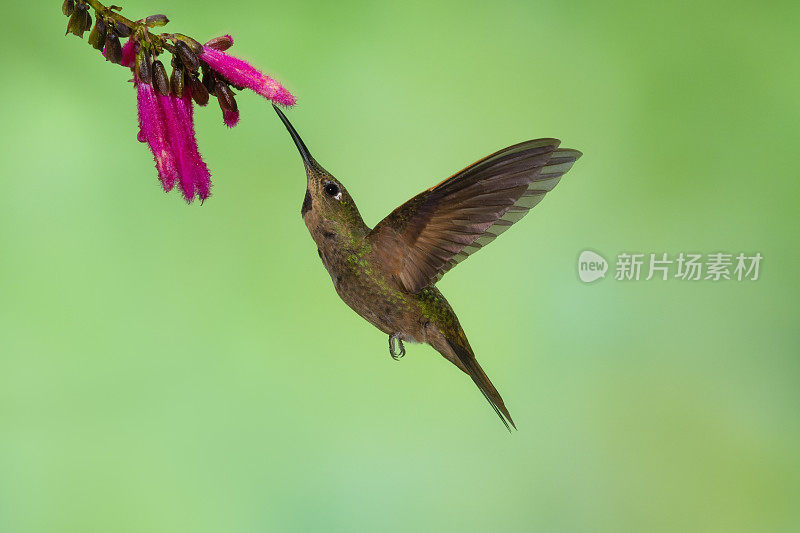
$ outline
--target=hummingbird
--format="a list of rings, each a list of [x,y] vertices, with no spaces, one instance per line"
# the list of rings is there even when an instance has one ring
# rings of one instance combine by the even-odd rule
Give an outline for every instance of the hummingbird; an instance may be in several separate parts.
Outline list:
[[[406,354],[404,342],[428,344],[472,379],[507,429],[516,426],[501,396],[479,364],[453,309],[435,285],[447,271],[489,243],[523,217],[551,191],[582,154],[574,149],[559,148],[560,141],[553,138],[529,140],[502,149],[479,160],[405,202],[372,228],[365,223],[353,199],[343,184],[316,161],[287,117],[277,106],[273,106],[299,151],[306,172],[306,188],[301,215],[317,247],[318,254],[330,276],[337,294],[351,309],[388,336],[389,354],[395,361]]]

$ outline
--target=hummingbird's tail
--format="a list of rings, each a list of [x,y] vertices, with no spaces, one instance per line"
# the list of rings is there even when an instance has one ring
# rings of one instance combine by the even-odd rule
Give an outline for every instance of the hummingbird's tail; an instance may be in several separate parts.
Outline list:
[[[447,343],[456,355],[461,368],[469,375],[492,407],[507,429],[511,431],[509,425],[515,429],[517,429],[511,416],[504,403],[503,399],[477,361],[474,354],[468,344],[464,346],[459,342],[447,339]]]

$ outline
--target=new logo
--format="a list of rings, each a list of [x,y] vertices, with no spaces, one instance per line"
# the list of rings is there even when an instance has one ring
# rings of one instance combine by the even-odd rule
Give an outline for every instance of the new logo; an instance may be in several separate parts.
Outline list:
[[[590,250],[586,250],[580,253],[578,260],[578,275],[582,282],[586,283],[590,283],[604,277],[608,269],[608,264],[604,257]]]

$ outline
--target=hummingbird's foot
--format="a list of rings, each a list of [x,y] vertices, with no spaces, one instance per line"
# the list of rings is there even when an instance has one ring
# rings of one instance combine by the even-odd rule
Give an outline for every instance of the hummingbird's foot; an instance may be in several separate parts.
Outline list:
[[[397,361],[405,355],[405,350],[404,345],[402,339],[399,338],[399,334],[393,334],[389,336],[389,344],[390,354],[393,359]],[[396,351],[395,341],[399,342],[400,351],[398,354]]]

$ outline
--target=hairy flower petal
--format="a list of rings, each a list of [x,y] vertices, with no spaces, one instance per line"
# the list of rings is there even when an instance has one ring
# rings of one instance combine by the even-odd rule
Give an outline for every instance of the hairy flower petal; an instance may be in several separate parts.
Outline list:
[[[175,104],[179,117],[188,133],[190,155],[193,173],[193,178],[198,196],[203,201],[209,197],[211,185],[210,177],[211,175],[199,152],[195,135],[193,119],[193,106],[191,98],[187,91],[182,98],[174,98]]]
[[[154,156],[157,171],[164,191],[171,191],[179,175],[179,164],[169,140],[168,133],[162,110],[152,86],[140,82],[137,86],[137,98],[139,125],[140,131],[138,138],[147,142]]]
[[[295,97],[278,82],[260,71],[245,61],[221,51],[208,47],[203,47],[203,52],[199,57],[204,61],[214,70],[218,72],[234,85],[246,87],[263,96],[278,103],[289,106],[295,105]]]
[[[234,127],[238,124],[239,120],[239,111],[223,110],[223,120],[226,126],[230,128]]]
[[[192,139],[176,106],[177,98],[171,95],[157,95],[158,104],[164,116],[170,144],[178,164],[179,170],[179,186],[187,203],[191,203],[195,195],[194,165],[191,147]]]

